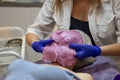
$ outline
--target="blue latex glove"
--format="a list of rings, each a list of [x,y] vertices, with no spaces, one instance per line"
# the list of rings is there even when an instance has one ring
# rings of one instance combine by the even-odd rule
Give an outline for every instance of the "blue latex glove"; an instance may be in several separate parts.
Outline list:
[[[33,50],[35,50],[37,52],[41,52],[42,53],[45,46],[50,44],[54,41],[51,39],[47,39],[49,40],[42,40],[34,42],[33,42],[32,46]]]
[[[83,59],[88,57],[92,57],[90,56],[94,57],[99,56],[101,54],[101,50],[98,46],[94,46],[83,44],[71,44],[68,46],[76,51],[76,56],[74,56],[78,59]]]

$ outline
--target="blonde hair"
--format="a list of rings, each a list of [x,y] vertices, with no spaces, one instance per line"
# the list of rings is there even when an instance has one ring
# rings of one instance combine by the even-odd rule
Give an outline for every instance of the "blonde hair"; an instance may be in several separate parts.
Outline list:
[[[60,11],[62,6],[62,1],[65,1],[63,0],[54,0],[54,4],[55,2],[54,6],[54,10],[59,13],[62,11]]]
[[[54,0],[54,4],[55,2],[54,7],[54,8],[56,12],[61,13],[62,3],[62,2],[66,0]],[[101,0],[91,0],[91,5],[94,7],[100,7],[101,5]]]

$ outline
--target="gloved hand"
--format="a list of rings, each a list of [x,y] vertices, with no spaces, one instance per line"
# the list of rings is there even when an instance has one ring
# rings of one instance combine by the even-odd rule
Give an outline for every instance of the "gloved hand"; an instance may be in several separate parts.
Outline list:
[[[78,59],[83,59],[88,57],[92,57],[90,56],[94,57],[99,56],[101,54],[101,50],[98,46],[94,46],[83,44],[70,44],[69,47],[73,49],[75,49],[76,53],[76,56],[74,56]]]
[[[50,44],[54,41],[51,39],[47,39],[49,40],[42,40],[34,42],[33,42],[32,46],[33,50],[35,50],[37,52],[41,52],[42,53],[45,46]]]

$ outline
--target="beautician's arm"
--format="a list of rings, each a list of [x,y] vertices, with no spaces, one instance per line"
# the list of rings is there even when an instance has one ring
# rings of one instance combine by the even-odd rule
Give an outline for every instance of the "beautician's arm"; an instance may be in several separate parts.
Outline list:
[[[43,39],[45,37],[46,34],[47,35],[52,31],[55,25],[55,23],[53,19],[53,14],[54,10],[53,9],[54,5],[53,4],[53,0],[46,0],[43,5],[39,12],[39,13],[34,23],[34,25],[33,23],[30,27],[29,25],[28,32],[32,32],[30,31],[34,32],[40,36],[38,37],[38,36],[32,33],[27,33],[26,38],[26,40],[29,46],[30,45],[31,46],[33,42],[39,41],[40,40],[39,37],[41,37],[39,34],[40,33],[39,30],[41,31],[41,36],[42,35],[44,36]],[[45,34],[45,35],[43,34],[42,33],[44,32]]]
[[[27,35],[26,33],[26,41],[28,45],[32,46],[32,43],[36,41],[39,41],[40,40],[38,36],[32,33],[28,33]]]
[[[101,49],[101,55],[111,55],[115,56],[119,55],[120,57],[120,43],[117,43],[113,44],[100,47]]]
[[[113,6],[112,8],[114,9],[112,9],[114,13],[115,19],[114,18],[115,22],[114,21],[115,25],[114,23],[116,30],[116,31],[118,38],[116,39],[119,39],[120,35],[120,7],[119,3],[120,5],[120,0],[113,0],[112,5],[113,3],[112,7]],[[114,43],[116,44],[112,44],[100,47],[102,51],[101,54],[102,55],[112,55],[114,56],[117,55],[115,56],[119,55],[120,57],[120,43]],[[120,40],[118,40],[116,41],[120,41]]]

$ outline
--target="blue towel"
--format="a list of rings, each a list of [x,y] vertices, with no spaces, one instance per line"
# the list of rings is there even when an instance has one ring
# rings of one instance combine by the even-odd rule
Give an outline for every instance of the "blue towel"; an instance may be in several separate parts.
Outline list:
[[[8,69],[6,73],[5,79],[3,80],[74,80],[72,79],[76,78],[76,80],[80,80],[80,79],[71,73],[65,71],[57,67],[53,66],[48,66],[40,65],[30,62],[23,60],[19,59],[14,61],[13,61],[8,68]]]

